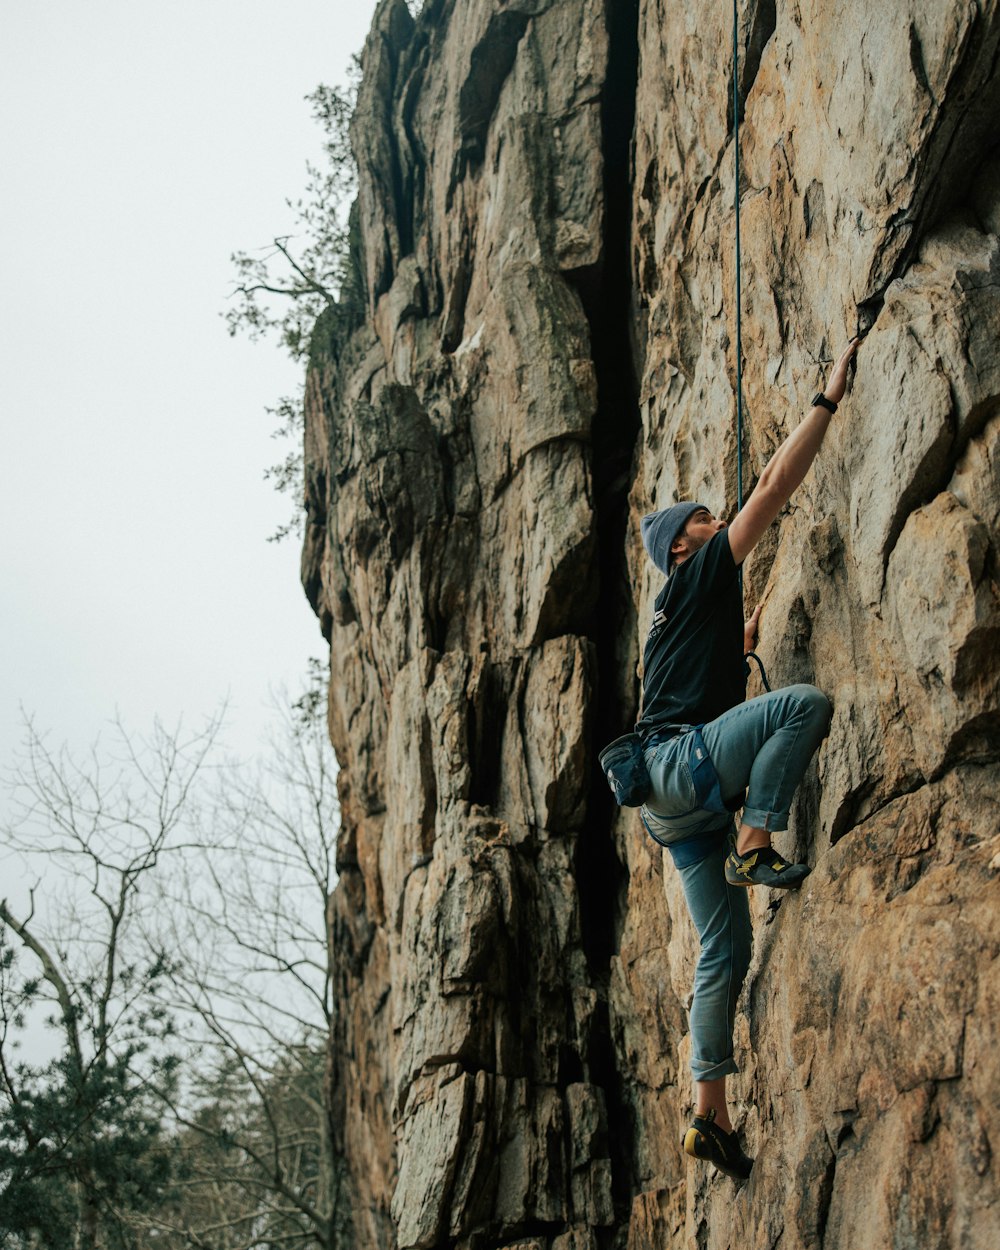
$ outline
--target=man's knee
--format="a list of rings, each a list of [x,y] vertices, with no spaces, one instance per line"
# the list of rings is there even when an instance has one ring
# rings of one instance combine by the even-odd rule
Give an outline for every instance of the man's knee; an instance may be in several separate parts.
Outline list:
[[[800,684],[787,688],[786,693],[795,697],[801,708],[804,715],[811,725],[822,730],[822,737],[828,732],[832,715],[832,705],[828,697],[816,687],[806,684]]]

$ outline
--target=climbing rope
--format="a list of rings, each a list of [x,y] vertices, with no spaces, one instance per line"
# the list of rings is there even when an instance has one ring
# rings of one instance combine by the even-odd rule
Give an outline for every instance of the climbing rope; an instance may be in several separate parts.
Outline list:
[[[741,285],[740,173],[739,115],[740,109],[738,78],[738,0],[733,0],[733,55],[732,88],[734,127],[735,167],[735,190],[734,194],[735,212],[736,316],[736,392],[737,414],[737,512],[743,507],[743,478],[742,457],[743,435],[741,316],[742,310]],[[754,651],[746,653],[745,660],[754,660],[759,668],[762,684],[767,692],[771,690],[763,664]],[[741,564],[739,571],[739,582],[742,597],[743,591],[743,568]]]
[[[733,62],[732,79],[735,159],[735,232],[736,298],[736,393],[737,415],[737,512],[743,507],[743,473],[742,458],[743,436],[742,375],[741,308],[741,256],[739,115],[740,107],[738,77],[738,0],[733,0]],[[740,581],[742,590],[742,568],[740,569]]]
[[[758,655],[753,651],[746,653],[744,658],[746,662],[754,660],[759,670],[760,678],[766,692],[771,693],[771,687],[763,663]],[[749,677],[750,665],[746,663],[747,674]]]
[[[733,68],[732,75],[735,165],[735,234],[736,300],[736,392],[737,414],[737,512],[743,507],[743,475],[742,458],[743,434],[741,314],[742,310],[741,285],[740,170],[739,117],[740,107],[738,77],[738,0],[733,0]],[[745,657],[745,661],[754,660],[759,668],[762,684],[767,692],[771,690],[763,663],[752,650]],[[741,564],[739,571],[739,579],[741,598],[743,593],[743,569]]]

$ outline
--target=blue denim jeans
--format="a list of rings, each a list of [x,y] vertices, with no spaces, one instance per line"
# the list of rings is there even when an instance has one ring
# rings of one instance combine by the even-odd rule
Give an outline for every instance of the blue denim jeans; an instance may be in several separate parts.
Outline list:
[[[746,888],[728,886],[724,876],[727,836],[734,826],[731,815],[706,812],[698,807],[690,767],[697,744],[694,733],[685,732],[644,752],[652,783],[652,794],[642,810],[643,823],[656,841],[670,849],[701,946],[689,1019],[692,1042],[691,1065],[695,1080],[712,1080],[737,1070],[733,1058],[732,1034],[735,1006],[749,963],[752,939]],[[722,794],[727,798],[747,789],[742,822],[771,831],[786,829],[793,794],[829,725],[831,709],[828,699],[811,685],[796,685],[744,702],[703,727],[702,736],[719,778]]]

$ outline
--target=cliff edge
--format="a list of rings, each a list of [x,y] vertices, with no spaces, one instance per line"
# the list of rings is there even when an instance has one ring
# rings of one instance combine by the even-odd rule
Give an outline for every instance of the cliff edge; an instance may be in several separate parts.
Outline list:
[[[999,943],[1000,365],[1000,5],[994,0],[909,1],[860,9],[830,0],[748,0],[739,17],[745,489],[822,385],[831,357],[858,325],[869,331],[852,387],[809,477],[746,567],[747,603],[763,602],[761,654],[774,685],[810,680],[833,699],[833,724],[779,847],[815,865],[800,895],[754,894],[755,956],[739,1014],[735,1102],[755,1172],[744,1188],[684,1159],[678,1143],[690,1102],[686,1010],[696,946],[676,877],[632,812],[614,809],[595,752],[636,718],[638,643],[660,581],[641,550],[638,517],[681,496],[726,513],[736,501],[734,193],[731,8],[688,0],[428,0],[415,20],[403,0],[380,0],[367,45],[353,137],[361,181],[357,213],[369,316],[346,342],[318,325],[307,387],[307,528],[302,577],[331,646],[330,731],[341,766],[340,882],[330,905],[339,1015],[330,1068],[344,1158],[345,1244],[364,1250],[586,1250],[994,1247],[1000,1225]]]

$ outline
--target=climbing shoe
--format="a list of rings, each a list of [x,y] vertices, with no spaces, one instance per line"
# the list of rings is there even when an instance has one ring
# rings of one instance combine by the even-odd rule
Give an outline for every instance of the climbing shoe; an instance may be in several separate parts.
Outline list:
[[[725,864],[725,878],[730,885],[747,887],[760,885],[784,889],[796,888],[812,870],[806,864],[790,864],[772,847],[750,849],[742,856],[736,849],[735,839],[730,839],[730,848]]]
[[[682,1149],[691,1157],[713,1163],[718,1170],[736,1180],[745,1180],[749,1178],[753,1162],[742,1150],[735,1132],[727,1132],[715,1123],[715,1110],[711,1109],[706,1116],[695,1116],[691,1125],[686,1131],[682,1139]]]

